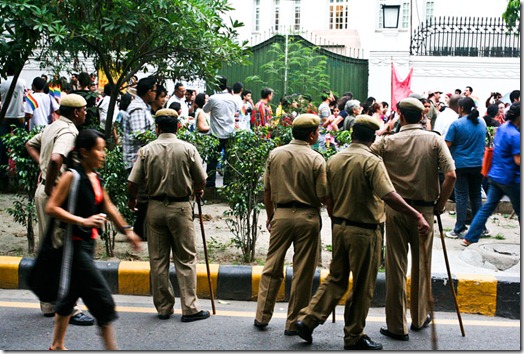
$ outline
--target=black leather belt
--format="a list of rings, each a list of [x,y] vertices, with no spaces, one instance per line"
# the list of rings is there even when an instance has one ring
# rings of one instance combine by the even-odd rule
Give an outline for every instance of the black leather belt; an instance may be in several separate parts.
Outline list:
[[[289,203],[277,203],[277,208],[317,208],[315,207],[304,203],[296,202],[291,202]]]
[[[342,218],[334,217],[333,216],[332,220],[334,224],[338,224],[339,225],[344,224],[347,226],[353,226],[360,227],[365,229],[374,230],[378,228],[379,224],[373,224],[358,222],[353,221]]]
[[[435,204],[435,202],[431,201],[415,200],[409,199],[403,199],[405,200],[407,204],[409,204],[413,206],[434,206]]]
[[[149,199],[152,200],[166,202],[172,203],[173,202],[185,202],[189,201],[189,196],[183,197],[178,197],[158,196],[150,196]]]

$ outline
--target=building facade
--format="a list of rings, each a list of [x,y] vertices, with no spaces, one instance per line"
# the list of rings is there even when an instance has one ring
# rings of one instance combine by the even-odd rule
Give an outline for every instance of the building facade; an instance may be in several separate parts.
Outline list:
[[[505,34],[506,29],[500,18],[507,5],[507,1],[473,0],[375,0],[369,1],[345,0],[230,0],[230,5],[235,9],[227,15],[244,23],[244,27],[239,29],[239,40],[249,40],[249,45],[256,45],[277,33],[304,33],[304,37],[326,49],[345,55],[369,60],[369,95],[388,101],[391,94],[391,65],[394,64],[401,79],[414,67],[411,90],[422,93],[436,89],[451,93],[457,88],[464,90],[466,85],[474,87],[474,91],[481,100],[487,98],[492,90],[504,93],[520,87],[520,40]]]

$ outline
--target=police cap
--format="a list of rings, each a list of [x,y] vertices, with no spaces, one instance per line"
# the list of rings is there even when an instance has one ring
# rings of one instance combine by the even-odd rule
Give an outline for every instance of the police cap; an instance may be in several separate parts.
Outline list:
[[[320,119],[317,115],[307,113],[309,114],[301,114],[297,116],[294,120],[292,124],[293,127],[300,128],[308,128],[317,127],[320,123]]]

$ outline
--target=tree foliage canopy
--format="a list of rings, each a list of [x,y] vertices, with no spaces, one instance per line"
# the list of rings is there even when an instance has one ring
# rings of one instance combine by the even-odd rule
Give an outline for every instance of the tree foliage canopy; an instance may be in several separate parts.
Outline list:
[[[510,26],[518,26],[520,30],[520,0],[508,0],[508,4],[506,10],[503,14],[502,16],[505,22]]]

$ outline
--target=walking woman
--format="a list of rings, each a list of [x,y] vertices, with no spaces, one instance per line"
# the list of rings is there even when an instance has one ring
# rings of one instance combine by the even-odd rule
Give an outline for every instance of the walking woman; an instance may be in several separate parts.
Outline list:
[[[506,115],[506,122],[499,127],[495,136],[493,157],[492,164],[487,176],[489,185],[486,201],[475,216],[470,226],[469,230],[461,244],[466,247],[479,241],[486,222],[488,218],[495,210],[499,202],[505,194],[508,196],[520,223],[520,204],[521,200],[520,191],[520,124],[521,120],[520,101],[511,105]]]
[[[446,144],[449,148],[456,165],[456,173],[457,177],[455,185],[456,221],[454,229],[446,234],[449,238],[462,238],[467,231],[466,221],[468,202],[468,198],[471,204],[472,214],[473,218],[482,205],[481,190],[482,177],[481,172],[484,152],[485,148],[486,126],[484,119],[479,119],[479,113],[475,106],[474,101],[469,97],[464,97],[458,101],[459,109],[459,118],[452,123],[445,137]]]
[[[95,241],[98,236],[99,230],[106,221],[106,214],[121,232],[125,234],[135,250],[140,250],[140,239],[127,224],[111,201],[107,193],[103,188],[100,180],[95,170],[103,166],[106,157],[104,136],[95,130],[88,129],[80,131],[76,139],[74,150],[69,154],[67,165],[75,169],[79,174],[75,212],[70,214],[66,208],[74,175],[71,170],[66,171],[61,177],[55,190],[51,196],[46,206],[46,212],[52,217],[66,223],[73,224],[72,233],[72,255],[70,265],[70,279],[61,279],[61,283],[66,283],[64,295],[58,298],[55,307],[55,322],[53,340],[50,350],[65,350],[64,341],[69,319],[76,301],[80,297],[97,321],[106,350],[117,350],[113,330],[110,323],[118,317],[109,287],[94,262]],[[81,162],[74,164],[74,157]],[[62,269],[61,277],[66,272]]]

